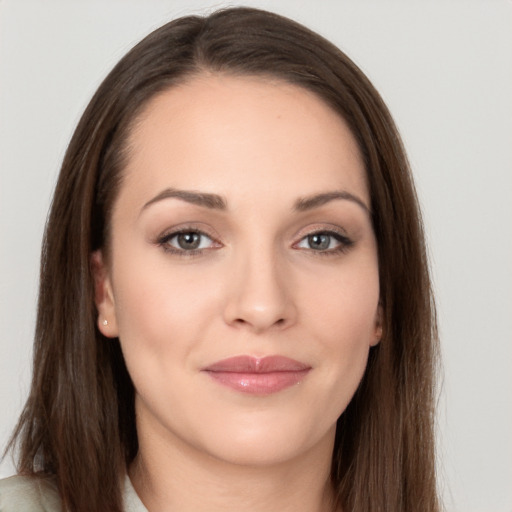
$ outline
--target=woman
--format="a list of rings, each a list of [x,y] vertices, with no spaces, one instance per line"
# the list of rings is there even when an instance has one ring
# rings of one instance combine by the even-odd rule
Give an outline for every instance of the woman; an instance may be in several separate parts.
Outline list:
[[[65,156],[47,227],[43,250],[32,390],[10,445],[19,445],[19,476],[1,482],[0,494],[5,510],[20,510],[24,499],[38,510],[248,510],[438,511],[434,468],[433,413],[436,328],[420,216],[404,150],[387,109],[369,81],[345,55],[322,38],[290,20],[260,10],[238,8],[219,11],[207,17],[184,17],[156,30],[129,52],[103,82],[81,119]]]

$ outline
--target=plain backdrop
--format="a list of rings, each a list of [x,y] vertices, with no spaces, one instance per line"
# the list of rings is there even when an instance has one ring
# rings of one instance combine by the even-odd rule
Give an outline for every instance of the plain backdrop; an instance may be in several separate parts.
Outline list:
[[[444,374],[439,405],[439,474],[447,512],[512,512],[512,269],[512,2],[508,0],[354,1],[247,0],[244,4],[269,9],[298,20],[335,42],[365,71],[386,100],[401,130],[412,164],[425,217],[437,298],[444,365]],[[32,338],[34,329],[40,243],[53,188],[67,142],[88,100],[107,72],[130,47],[151,30],[173,18],[190,13],[206,13],[216,8],[241,2],[175,1],[0,0],[0,444],[4,446],[25,399],[30,379]],[[15,471],[9,457],[0,466],[0,477]]]

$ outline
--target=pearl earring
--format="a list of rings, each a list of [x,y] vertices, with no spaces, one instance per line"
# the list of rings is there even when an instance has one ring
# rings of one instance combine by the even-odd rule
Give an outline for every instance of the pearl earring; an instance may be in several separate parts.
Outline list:
[[[102,323],[105,327],[106,326],[108,325],[108,322],[105,318]]]

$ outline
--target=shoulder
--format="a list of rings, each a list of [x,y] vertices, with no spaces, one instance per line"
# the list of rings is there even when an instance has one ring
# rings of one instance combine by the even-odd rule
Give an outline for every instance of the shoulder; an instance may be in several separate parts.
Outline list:
[[[0,512],[62,512],[60,500],[54,479],[47,477],[15,476],[0,480]]]

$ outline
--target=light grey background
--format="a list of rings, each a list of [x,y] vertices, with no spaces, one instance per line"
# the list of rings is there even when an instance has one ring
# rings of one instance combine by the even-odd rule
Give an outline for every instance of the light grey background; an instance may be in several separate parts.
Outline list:
[[[366,72],[387,101],[403,135],[415,174],[427,228],[438,304],[444,362],[444,377],[439,414],[439,470],[447,512],[512,512],[512,380],[511,376],[512,350],[512,178],[512,4],[511,0],[357,1],[248,0],[242,3],[269,9],[291,17],[320,32],[347,52]],[[56,1],[0,0],[0,412],[0,444],[4,445],[24,401],[30,377],[31,340],[34,329],[39,250],[48,205],[62,156],[76,122],[99,82],[119,58],[144,35],[169,19],[192,12],[204,13],[227,3],[198,1]],[[0,465],[0,477],[14,472],[8,459]]]

